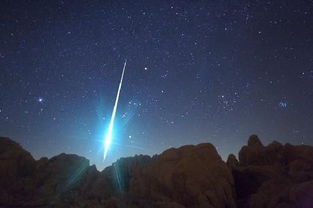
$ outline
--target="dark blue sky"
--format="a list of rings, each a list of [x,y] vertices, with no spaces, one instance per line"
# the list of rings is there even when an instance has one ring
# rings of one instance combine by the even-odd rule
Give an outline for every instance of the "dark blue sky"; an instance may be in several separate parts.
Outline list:
[[[0,7],[0,135],[10,137],[20,143],[38,159],[43,156],[51,157],[62,152],[79,154],[85,156],[100,169],[120,157],[138,154],[151,154],[159,153],[170,147],[207,142],[213,143],[224,158],[230,153],[237,153],[250,134],[256,133],[267,143],[273,140],[284,142],[313,144],[313,6],[313,2],[303,0],[253,1],[249,0],[209,1],[205,0],[139,1],[118,0],[96,1],[26,1],[2,0]],[[110,118],[124,59],[128,60],[117,116],[114,141],[107,161],[102,162],[103,148],[102,141]]]

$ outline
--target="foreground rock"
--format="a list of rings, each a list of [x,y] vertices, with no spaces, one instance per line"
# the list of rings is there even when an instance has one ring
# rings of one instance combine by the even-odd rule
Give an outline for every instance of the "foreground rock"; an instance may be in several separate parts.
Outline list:
[[[283,145],[277,142],[264,146],[256,135],[252,135],[249,139],[247,145],[240,150],[238,159],[231,154],[226,163],[222,161],[213,145],[209,144],[189,145],[176,149],[172,148],[159,155],[151,157],[142,155],[128,158],[122,158],[101,172],[97,171],[95,166],[89,166],[89,161],[82,157],[75,155],[61,154],[52,158],[43,158],[37,161],[18,144],[8,138],[0,137],[0,208],[13,207],[28,208],[33,207],[56,208],[121,208],[125,207],[136,208],[233,208],[275,208],[308,208],[313,206],[313,147],[304,145],[295,146],[288,144]]]
[[[33,193],[35,189],[33,181],[33,177],[35,173],[36,166],[36,162],[32,157],[27,151],[23,150],[21,146],[8,138],[1,137],[0,140],[0,204],[11,205],[15,203],[27,203],[27,201],[31,200]]]
[[[235,207],[235,201],[233,189],[234,182],[230,171],[225,163],[221,159],[213,145],[209,144],[202,144],[195,146],[184,146],[180,148],[167,150],[160,155],[153,158],[142,157],[121,159],[107,170],[113,172],[115,169],[119,171],[118,175],[125,174],[127,179],[121,187],[125,188],[121,191],[126,191],[132,205],[139,207],[209,207]]]
[[[30,154],[19,145],[8,138],[0,137],[0,207],[96,207],[99,205],[105,205],[112,195],[113,188],[110,185],[109,181],[96,170],[95,166],[89,166],[89,161],[82,157],[74,155],[61,154],[50,159],[45,158],[35,161]]]
[[[121,159],[103,171],[99,173],[94,166],[89,166],[89,161],[76,155],[61,154],[50,159],[45,158],[35,161],[28,152],[24,150],[16,143],[7,138],[0,138],[0,206],[11,207],[129,207],[175,207],[179,208],[190,207],[206,207],[211,208],[235,207],[234,188],[234,181],[230,170],[221,159],[213,145],[209,144],[191,145],[175,149],[170,149],[152,158],[148,156],[139,156]]]
[[[252,135],[249,139],[247,146],[242,147],[239,153],[239,162],[235,164],[233,157],[229,158],[228,164],[231,168],[234,176],[238,203],[238,207],[253,207],[257,208],[270,207],[295,207],[308,208],[312,207],[313,201],[313,147],[305,145],[294,146],[289,144],[283,145],[277,142],[274,142],[265,147],[256,135]]]

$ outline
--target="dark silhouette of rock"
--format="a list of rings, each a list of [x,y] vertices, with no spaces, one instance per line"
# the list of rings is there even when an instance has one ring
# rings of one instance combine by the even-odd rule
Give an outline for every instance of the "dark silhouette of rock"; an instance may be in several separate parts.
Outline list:
[[[109,181],[99,173],[94,166],[89,166],[89,161],[82,157],[74,155],[61,154],[50,159],[42,158],[38,161],[35,161],[30,154],[19,145],[8,138],[0,137],[0,206],[15,207],[70,207],[84,207],[86,203],[92,205],[87,207],[98,207],[98,199],[104,198],[109,200],[113,189]],[[104,199],[102,206],[106,203]]]
[[[238,204],[239,207],[254,207],[258,208],[265,207],[312,207],[313,201],[312,192],[305,193],[304,189],[310,192],[313,188],[313,147],[305,145],[300,145],[296,146],[289,144],[283,145],[275,141],[267,146],[263,146],[258,137],[254,135],[249,138],[248,145],[243,147],[239,153],[239,166],[231,166],[235,182]]]
[[[0,207],[43,207],[47,208],[58,207],[63,208],[67,207],[80,208],[88,207],[103,208],[143,208],[147,207],[158,208],[217,208],[248,207],[259,208],[270,207],[290,208],[297,207],[308,208],[313,206],[313,147],[304,145],[281,144],[275,141],[265,147],[256,135],[252,135],[245,146],[239,152],[239,161],[232,153],[225,163],[218,154],[214,146],[210,144],[188,145],[176,149],[172,148],[152,157],[140,155],[134,157],[122,158],[100,172],[94,166],[90,166],[88,160],[77,155],[61,154],[51,158],[42,158],[37,161],[17,143],[5,137],[0,137]]]
[[[149,165],[142,169],[136,177],[133,177],[130,183],[130,192],[134,198],[139,198],[150,201],[165,201],[174,202],[185,207],[235,207],[235,200],[233,194],[232,186],[234,182],[230,171],[225,163],[221,159],[213,145],[209,144],[201,144],[196,146],[190,145],[181,147],[177,149],[173,148],[165,151],[154,159]]]
[[[235,200],[233,197],[233,179],[230,171],[227,166],[221,159],[213,145],[209,144],[201,144],[196,146],[190,145],[181,147],[177,149],[173,148],[165,151],[161,154],[152,158],[145,156],[138,156],[131,158],[124,158],[119,160],[110,167],[104,170],[111,177],[113,182],[119,182],[115,185],[127,199],[127,204],[136,207],[229,207],[235,207]]]
[[[26,203],[27,201],[32,199],[32,196],[35,189],[32,182],[33,176],[35,173],[36,166],[36,162],[28,152],[23,149],[20,145],[13,141],[8,138],[0,137],[0,200],[1,204],[9,205],[13,205],[16,203]]]
[[[226,161],[227,164],[230,168],[235,167],[237,167],[239,165],[239,161],[237,159],[235,155],[231,154],[230,154],[227,159],[227,163]]]
[[[260,148],[264,147],[262,143],[258,137],[257,135],[251,135],[248,140],[248,147],[252,148],[252,147],[256,148]]]

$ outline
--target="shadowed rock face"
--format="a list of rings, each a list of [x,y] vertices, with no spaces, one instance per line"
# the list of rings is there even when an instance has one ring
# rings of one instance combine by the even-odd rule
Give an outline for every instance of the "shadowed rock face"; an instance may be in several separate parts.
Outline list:
[[[89,166],[89,161],[76,155],[61,154],[50,159],[45,158],[35,161],[28,152],[24,150],[16,143],[6,138],[0,138],[0,172],[1,176],[0,193],[0,205],[11,207],[178,207],[236,207],[233,189],[234,183],[231,171],[221,159],[214,146],[210,144],[190,145],[181,147],[177,149],[170,149],[157,156],[151,157],[142,155],[129,158],[123,158],[99,173],[94,166]],[[8,183],[8,181],[16,181],[16,183]]]
[[[267,146],[263,146],[258,137],[254,135],[249,138],[247,146],[242,147],[239,153],[239,163],[235,165],[229,165],[233,173],[239,207],[253,207],[257,208],[266,207],[312,207],[313,203],[313,147],[305,145],[294,146],[289,144],[283,145],[275,141]]]
[[[26,201],[31,198],[32,193],[34,189],[33,184],[31,179],[35,172],[36,163],[30,154],[21,148],[21,146],[8,138],[1,138],[0,143],[0,198],[1,204],[9,204],[14,203],[15,200]]]
[[[149,207],[149,204],[158,207],[235,207],[235,201],[233,197],[233,179],[230,170],[217,153],[214,146],[210,144],[202,144],[195,146],[190,145],[181,147],[177,149],[171,149],[167,150],[160,155],[150,159],[146,158],[141,158],[143,162],[133,162],[139,159],[130,158],[118,161],[113,167],[119,166],[120,171],[125,174],[126,171],[128,179],[127,182],[127,192],[132,204],[138,207]]]
[[[90,166],[88,159],[75,155],[61,154],[52,158],[43,158],[37,161],[18,144],[8,138],[0,137],[0,207],[96,207],[120,208],[124,207],[137,208],[141,207],[170,208],[199,208],[206,207],[210,208],[255,207],[312,207],[313,201],[313,147],[303,145],[295,146],[289,144],[283,145],[277,142],[264,146],[256,135],[252,135],[248,141],[248,145],[243,147],[239,153],[239,161],[234,155],[230,155],[226,163],[222,161],[214,146],[210,144],[189,145],[166,150],[162,154],[151,157],[142,155],[126,158],[122,158],[101,172],[97,171],[95,166]]]

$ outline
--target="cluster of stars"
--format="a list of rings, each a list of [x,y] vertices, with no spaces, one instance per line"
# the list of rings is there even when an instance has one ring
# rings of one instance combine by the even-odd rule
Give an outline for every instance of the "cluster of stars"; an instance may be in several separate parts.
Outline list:
[[[311,113],[313,96],[313,65],[312,13],[310,2],[282,1],[233,1],[226,4],[222,2],[197,1],[191,2],[184,1],[160,2],[157,7],[152,1],[137,2],[117,1],[83,3],[79,0],[73,4],[69,1],[52,1],[43,5],[35,1],[28,4],[9,1],[1,2],[3,20],[0,24],[1,37],[0,44],[0,100],[0,133],[16,139],[37,157],[53,155],[69,151],[89,157],[92,163],[103,166],[97,154],[104,123],[108,121],[123,61],[127,57],[128,67],[123,86],[118,114],[119,130],[116,134],[119,147],[112,156],[111,160],[139,153],[152,154],[162,151],[167,147],[202,142],[213,142],[222,152],[226,148],[236,153],[235,146],[241,146],[249,134],[265,132],[269,139],[281,138],[285,141],[297,143],[310,143],[309,136],[313,134],[308,124],[313,122]],[[281,125],[273,129],[269,121]],[[288,123],[286,117],[293,117],[293,121]],[[45,149],[47,142],[54,148]]]

